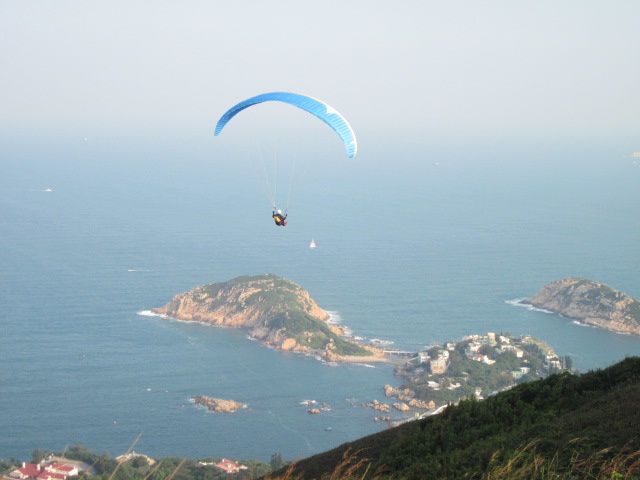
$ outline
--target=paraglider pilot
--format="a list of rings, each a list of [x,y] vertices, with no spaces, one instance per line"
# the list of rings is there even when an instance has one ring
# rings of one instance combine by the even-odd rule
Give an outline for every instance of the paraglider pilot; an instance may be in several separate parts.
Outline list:
[[[276,210],[274,206],[274,208],[272,212],[272,218],[273,218],[276,225],[276,226],[280,226],[285,227],[287,224],[286,219],[288,215],[289,214],[285,211],[284,215],[280,209]]]

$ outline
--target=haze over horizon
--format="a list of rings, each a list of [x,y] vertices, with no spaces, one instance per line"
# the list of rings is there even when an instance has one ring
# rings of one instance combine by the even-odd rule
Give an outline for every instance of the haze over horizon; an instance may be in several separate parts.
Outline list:
[[[620,143],[620,154],[637,149],[640,68],[639,43],[640,5],[636,2],[538,2],[526,5],[503,1],[485,3],[412,1],[393,4],[378,2],[281,2],[185,3],[107,2],[5,2],[0,2],[0,28],[4,35],[0,50],[1,140],[48,138],[50,142],[65,138],[179,139],[208,138],[217,117],[236,101],[264,91],[289,90],[321,97],[347,116],[355,126],[365,153],[401,140],[404,145],[444,142],[457,143],[521,141]],[[329,138],[330,133],[315,125],[300,125],[301,112],[270,104],[241,119],[227,134],[240,139],[259,130],[268,118],[274,131],[295,127],[296,136]],[[276,107],[279,113],[276,120],[269,113]]]

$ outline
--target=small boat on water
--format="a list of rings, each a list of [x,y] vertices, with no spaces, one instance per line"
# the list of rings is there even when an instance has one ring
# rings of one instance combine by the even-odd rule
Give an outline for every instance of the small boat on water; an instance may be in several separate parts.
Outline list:
[[[317,247],[317,245],[314,239],[312,238],[309,244],[309,249],[316,249]]]

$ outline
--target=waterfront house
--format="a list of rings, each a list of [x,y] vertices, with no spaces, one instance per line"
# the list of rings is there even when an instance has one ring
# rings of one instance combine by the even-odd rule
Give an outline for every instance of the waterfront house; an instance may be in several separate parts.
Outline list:
[[[71,465],[67,465],[57,462],[46,464],[41,463],[37,464],[23,462],[21,467],[12,471],[9,476],[14,479],[21,480],[35,479],[38,480],[65,480],[71,477],[77,476],[79,472],[77,466]]]
[[[235,461],[223,458],[220,462],[216,463],[215,466],[229,474],[241,472],[239,471],[243,470],[247,470],[247,467]]]

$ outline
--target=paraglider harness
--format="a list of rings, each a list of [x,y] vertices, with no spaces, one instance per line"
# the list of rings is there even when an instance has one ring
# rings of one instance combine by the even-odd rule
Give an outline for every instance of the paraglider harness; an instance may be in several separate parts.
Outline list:
[[[276,225],[276,226],[280,226],[285,227],[287,224],[286,219],[289,213],[285,210],[284,216],[280,210],[276,210],[274,206],[274,208],[272,212],[272,218],[273,218]]]

